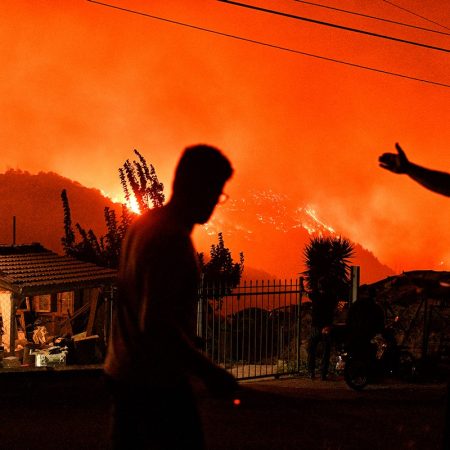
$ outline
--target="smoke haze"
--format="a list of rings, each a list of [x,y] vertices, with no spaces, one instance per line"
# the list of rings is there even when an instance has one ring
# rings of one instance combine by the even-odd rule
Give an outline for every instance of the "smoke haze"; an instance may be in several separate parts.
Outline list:
[[[382,171],[376,162],[380,153],[394,150],[394,142],[400,142],[411,161],[450,172],[450,89],[361,70],[195,30],[84,2],[68,0],[63,3],[30,0],[22,2],[4,1],[0,23],[0,51],[2,63],[0,90],[1,149],[0,169],[17,168],[34,172],[53,171],[119,199],[121,192],[117,170],[136,147],[155,167],[169,194],[173,170],[183,146],[203,141],[220,147],[230,156],[237,173],[225,189],[236,200],[253,189],[269,189],[288,196],[292,209],[312,204],[322,219],[375,254],[383,262],[397,271],[412,269],[450,270],[450,202],[415,185],[411,180]],[[124,1],[115,4],[162,17],[299,50],[449,84],[450,63],[446,53],[339,31],[214,2],[173,2]],[[382,24],[303,6],[295,2],[262,1],[254,4],[284,11],[442,47],[450,48],[450,37]],[[336,2],[336,6],[427,27],[432,25],[383,3]],[[448,26],[450,13],[441,1],[422,2],[414,0],[407,7]]]

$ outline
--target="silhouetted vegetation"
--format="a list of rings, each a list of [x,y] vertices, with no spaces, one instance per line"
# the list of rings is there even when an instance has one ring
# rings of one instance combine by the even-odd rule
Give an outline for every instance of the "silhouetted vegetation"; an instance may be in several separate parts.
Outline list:
[[[92,229],[87,230],[78,223],[74,225],[80,237],[79,241],[76,240],[75,233],[73,228],[69,201],[66,190],[62,190],[61,196],[64,213],[64,236],[61,240],[63,248],[66,254],[80,260],[94,263],[106,267],[117,268],[119,260],[121,244],[129,225],[132,220],[132,216],[127,207],[123,205],[122,210],[122,214],[119,222],[116,217],[116,212],[108,207],[104,208],[104,217],[107,230],[106,234],[98,238]]]
[[[138,157],[138,161],[134,160],[132,163],[127,159],[124,164],[119,170],[119,176],[126,200],[129,206],[132,202],[133,195],[140,212],[144,212],[148,209],[161,207],[164,203],[165,199],[163,183],[159,182],[156,172],[152,164],[148,165],[144,157],[135,149],[134,152]]]
[[[118,268],[121,246],[129,226],[137,215],[130,210],[129,206],[135,203],[141,213],[151,209],[163,206],[165,199],[163,183],[159,182],[154,165],[148,164],[143,156],[135,148],[134,152],[138,159],[131,162],[127,159],[119,171],[119,177],[127,204],[122,206],[122,212],[119,220],[115,211],[107,206],[104,210],[104,218],[107,232],[98,238],[92,229],[86,229],[78,223],[73,226],[68,195],[65,189],[61,192],[64,216],[64,236],[60,239],[65,253],[80,260],[94,263],[105,267]],[[233,261],[231,251],[225,246],[222,233],[218,233],[218,245],[211,245],[209,262],[205,262],[205,258],[203,253],[198,254],[201,269],[206,283],[213,283],[223,286],[222,290],[232,288],[239,284],[244,267],[244,254],[240,253],[239,262]],[[74,227],[79,235],[78,240],[75,232]]]
[[[306,286],[311,299],[321,291],[332,293],[336,296],[336,300],[347,298],[350,286],[350,260],[354,255],[354,246],[349,240],[341,237],[331,236],[313,236],[305,247],[304,252],[306,270],[302,273],[305,276]]]
[[[239,284],[244,268],[244,255],[241,251],[239,255],[239,262],[235,262],[232,257],[231,252],[224,244],[223,234],[220,232],[218,235],[218,245],[211,245],[210,253],[210,257],[209,261],[205,263],[204,253],[199,253],[198,255],[201,271],[203,275],[203,281],[204,285],[215,285],[217,294],[216,298],[225,295],[226,291],[235,287]]]
[[[104,216],[106,227],[106,234],[98,238],[91,228],[87,230],[77,222],[75,227],[80,237],[80,241],[76,240],[75,233],[73,229],[69,201],[66,191],[64,189],[61,194],[64,213],[64,236],[61,241],[66,254],[81,260],[95,263],[99,265],[114,268],[118,268],[121,246],[126,232],[136,215],[132,213],[127,205],[122,205],[121,219],[117,219],[116,212],[108,207],[104,208]],[[164,185],[160,183],[153,165],[148,166],[146,160],[138,151],[134,150],[139,160],[131,162],[127,159],[119,171],[119,176],[128,206],[135,201],[141,213],[149,209],[159,207],[163,205],[165,198],[163,191]]]

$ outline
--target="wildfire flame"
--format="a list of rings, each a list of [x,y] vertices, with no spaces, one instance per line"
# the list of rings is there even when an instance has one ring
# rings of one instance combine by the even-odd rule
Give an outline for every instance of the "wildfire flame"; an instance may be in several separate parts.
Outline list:
[[[109,198],[112,202],[117,203],[125,204],[129,210],[136,214],[140,215],[141,213],[138,203],[135,197],[133,196],[130,197],[130,201],[128,201],[123,197],[125,196],[113,196],[106,192],[102,190],[101,191],[102,195],[105,197]]]
[[[299,224],[294,227],[302,227],[310,234],[320,233],[325,230],[332,234],[336,234],[335,229],[328,225],[326,223],[319,219],[316,211],[312,206],[307,206],[303,208],[301,207],[297,208],[296,212],[301,216],[297,219]],[[305,214],[309,218],[305,221]]]
[[[140,215],[141,213],[138,203],[135,197],[133,195],[131,198],[130,196],[130,201],[126,202],[126,206],[134,213]]]

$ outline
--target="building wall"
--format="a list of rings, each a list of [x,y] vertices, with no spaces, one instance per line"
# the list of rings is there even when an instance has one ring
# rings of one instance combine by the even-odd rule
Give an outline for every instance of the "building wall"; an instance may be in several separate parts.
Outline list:
[[[10,336],[11,314],[11,292],[7,291],[0,291],[0,311],[2,315],[2,324],[3,322],[2,330],[3,334],[2,335],[2,344],[4,347],[5,352],[9,352],[10,346]]]

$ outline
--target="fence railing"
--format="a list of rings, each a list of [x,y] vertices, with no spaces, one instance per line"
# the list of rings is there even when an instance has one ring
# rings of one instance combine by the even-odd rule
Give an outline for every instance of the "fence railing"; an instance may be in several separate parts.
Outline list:
[[[234,288],[223,285],[202,285],[199,291],[197,333],[202,338],[204,352],[214,361],[227,369],[239,379],[245,379],[298,373],[300,365],[301,335],[301,314],[303,294],[302,279],[298,280],[246,282]]]

